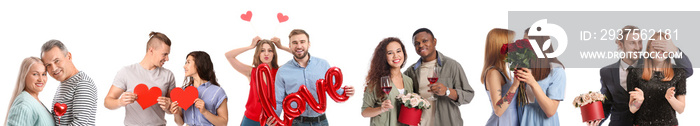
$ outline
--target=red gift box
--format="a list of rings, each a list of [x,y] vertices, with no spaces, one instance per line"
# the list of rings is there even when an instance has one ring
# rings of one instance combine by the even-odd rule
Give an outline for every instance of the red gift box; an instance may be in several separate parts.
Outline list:
[[[400,114],[398,120],[401,124],[402,123],[410,125],[418,125],[420,122],[422,113],[422,109],[414,108],[408,108],[402,105],[401,104]]]
[[[594,121],[599,119],[603,119],[605,118],[603,109],[602,102],[600,101],[595,101],[597,102],[590,103],[580,107],[581,109],[581,113],[583,122]]]

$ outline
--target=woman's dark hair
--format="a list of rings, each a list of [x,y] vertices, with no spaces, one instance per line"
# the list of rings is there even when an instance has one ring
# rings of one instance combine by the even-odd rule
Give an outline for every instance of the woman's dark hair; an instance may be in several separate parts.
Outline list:
[[[206,52],[200,51],[194,51],[189,53],[186,57],[192,56],[193,58],[197,73],[202,80],[208,81],[212,84],[217,85],[215,86],[220,86],[220,85],[217,81],[213,66],[213,64],[211,61],[210,57]],[[185,80],[185,84],[183,84],[183,88],[188,86],[192,86],[195,80],[191,77],[186,77]]]
[[[393,37],[389,37],[381,41],[376,47],[371,60],[370,69],[368,73],[366,78],[367,86],[364,90],[370,89],[370,91],[374,91],[376,96],[382,100],[386,95],[381,89],[381,77],[391,75],[390,71],[391,67],[387,61],[387,50],[386,48],[390,42],[398,42],[401,46],[402,50],[404,53],[404,59],[405,59],[407,55],[405,52],[406,50],[404,44],[397,38]],[[401,67],[405,66],[406,60],[404,60],[402,64]]]
[[[530,61],[531,73],[533,75],[534,79],[538,81],[544,79],[548,77],[550,73],[552,68],[551,64],[554,63],[560,64],[563,69],[564,65],[555,57],[552,58],[537,58],[533,60]],[[530,39],[543,40],[541,41],[537,41],[537,43],[540,47],[549,46],[553,46],[551,45],[543,45],[545,40],[550,39],[550,37],[548,36],[531,36]],[[552,53],[553,51],[553,47],[551,47],[546,50],[543,50],[543,53]]]

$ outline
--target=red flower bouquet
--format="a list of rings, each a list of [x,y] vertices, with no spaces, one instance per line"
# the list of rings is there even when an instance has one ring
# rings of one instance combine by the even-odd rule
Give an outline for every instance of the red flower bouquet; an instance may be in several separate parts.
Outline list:
[[[586,94],[582,94],[574,99],[573,103],[575,107],[580,107],[583,122],[595,121],[596,120],[605,118],[602,103],[606,98],[604,95],[598,92],[592,92],[592,91]]]
[[[425,99],[424,99],[419,95],[415,93],[409,93],[407,94],[400,94],[397,98],[401,103],[400,114],[398,120],[401,124],[402,123],[410,125],[418,125],[420,122],[422,114],[422,110],[425,109],[429,109],[431,106],[430,102]]]
[[[501,54],[506,55],[505,62],[509,64],[509,68],[512,72],[520,68],[530,68],[530,64],[531,60],[537,58],[528,39],[521,39],[513,43],[505,44],[501,47]],[[526,83],[520,83],[518,94],[518,102],[521,106],[528,104],[529,100],[526,93]]]

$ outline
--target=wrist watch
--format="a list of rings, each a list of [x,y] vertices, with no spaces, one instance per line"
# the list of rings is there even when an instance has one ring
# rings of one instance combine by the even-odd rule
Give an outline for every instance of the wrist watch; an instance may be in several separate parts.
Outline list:
[[[450,92],[449,88],[448,88],[445,93],[445,96],[449,96]]]

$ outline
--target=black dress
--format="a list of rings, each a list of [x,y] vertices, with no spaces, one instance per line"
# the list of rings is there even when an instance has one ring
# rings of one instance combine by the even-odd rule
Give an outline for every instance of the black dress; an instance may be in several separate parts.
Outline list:
[[[649,126],[672,125],[679,125],[676,116],[676,112],[672,107],[665,97],[667,89],[675,86],[675,96],[684,95],[686,94],[686,77],[684,69],[676,68],[674,65],[674,75],[671,81],[662,81],[664,75],[660,72],[654,72],[649,81],[643,80],[641,77],[644,70],[640,67],[632,68],[627,77],[627,86],[628,91],[633,91],[637,88],[639,88],[643,91],[645,99],[637,112],[633,114],[634,116],[634,124],[641,126]]]

